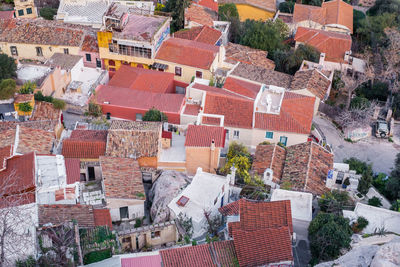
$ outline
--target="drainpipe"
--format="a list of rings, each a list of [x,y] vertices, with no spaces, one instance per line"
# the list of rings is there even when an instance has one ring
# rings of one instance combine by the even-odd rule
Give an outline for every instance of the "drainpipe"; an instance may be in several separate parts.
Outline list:
[[[213,172],[213,164],[215,160],[215,141],[213,138],[210,146],[210,157],[209,168],[210,172]]]

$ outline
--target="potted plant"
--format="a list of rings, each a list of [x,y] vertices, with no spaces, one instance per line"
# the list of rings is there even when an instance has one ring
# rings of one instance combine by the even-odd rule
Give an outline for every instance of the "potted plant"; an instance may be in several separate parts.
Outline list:
[[[342,185],[342,188],[346,189],[348,185],[349,186],[350,185],[350,181],[348,176],[344,181]]]

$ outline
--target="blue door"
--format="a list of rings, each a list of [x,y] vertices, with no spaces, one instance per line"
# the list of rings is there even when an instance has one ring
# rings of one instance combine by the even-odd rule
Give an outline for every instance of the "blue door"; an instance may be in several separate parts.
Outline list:
[[[289,139],[285,136],[281,136],[280,139],[280,143],[282,143],[285,147],[287,144],[287,139]]]

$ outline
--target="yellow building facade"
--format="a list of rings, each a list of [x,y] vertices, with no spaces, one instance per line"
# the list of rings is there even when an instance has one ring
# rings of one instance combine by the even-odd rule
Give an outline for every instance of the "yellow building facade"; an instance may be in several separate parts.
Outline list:
[[[18,18],[34,18],[38,17],[38,13],[36,8],[34,4],[34,0],[14,0],[15,12],[15,16]]]
[[[260,20],[265,21],[274,17],[275,12],[268,11],[260,8],[245,4],[236,4],[240,20],[244,21],[248,19],[253,20]]]

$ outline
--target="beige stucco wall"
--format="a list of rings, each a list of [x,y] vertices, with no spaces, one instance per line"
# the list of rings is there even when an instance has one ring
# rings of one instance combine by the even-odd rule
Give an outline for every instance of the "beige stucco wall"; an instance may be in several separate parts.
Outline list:
[[[106,200],[107,204],[107,208],[111,210],[110,211],[112,221],[119,221],[120,219],[120,212],[119,208],[122,207],[128,207],[129,220],[137,218],[140,218],[144,216],[144,200],[127,199],[123,199],[107,198]]]
[[[14,0],[14,4],[15,8],[14,7],[16,17],[19,18],[34,18],[38,17],[37,9],[35,8],[34,4],[34,0],[27,0],[23,1],[19,0]],[[24,11],[24,15],[19,17],[18,10],[22,10]],[[27,14],[27,8],[31,8],[32,10],[32,14]]]
[[[226,127],[224,128],[227,129],[229,131],[227,137],[226,136],[228,142],[230,143],[234,141],[243,143],[244,145],[248,146],[252,146],[253,140],[253,129],[236,128]],[[237,139],[233,137],[234,131],[235,130],[239,130],[239,138]]]
[[[43,45],[35,44],[10,43],[0,42],[1,53],[2,52],[10,56],[12,56],[10,48],[12,45],[17,47],[18,56],[13,56],[14,58],[19,59],[27,59],[43,61],[50,58],[55,53],[64,53],[64,48],[68,48],[69,54],[74,55],[79,55],[80,47],[62,46]],[[43,56],[37,56],[36,47],[41,47]]]
[[[219,164],[220,148],[215,148],[212,152],[210,147],[186,147],[186,167],[187,173],[191,175],[196,173],[197,169],[200,167],[206,172],[215,173],[215,169],[217,169]]]
[[[45,96],[49,96],[54,92],[53,96],[57,98],[61,97],[64,93],[66,89],[66,88],[71,81],[71,73],[61,69],[57,67],[58,68],[55,68],[53,72],[49,74],[42,84],[41,88],[40,89]]]
[[[260,143],[266,141],[267,141],[271,143],[277,143],[280,141],[280,137],[282,136],[286,136],[287,138],[287,146],[293,145],[301,143],[306,142],[308,137],[308,134],[300,134],[284,132],[272,131],[273,133],[273,137],[272,139],[266,138],[266,134],[267,130],[254,129],[253,136],[253,141],[251,147],[255,147]]]
[[[183,82],[190,83],[192,79],[192,77],[196,77],[196,71],[201,71],[202,73],[203,79],[211,80],[212,74],[211,70],[206,70],[192,67],[171,62],[156,59],[155,61],[158,63],[164,64],[168,65],[168,69],[165,71],[167,72],[175,74],[175,67],[180,67],[182,70],[182,75],[180,76],[174,76],[174,79]]]

